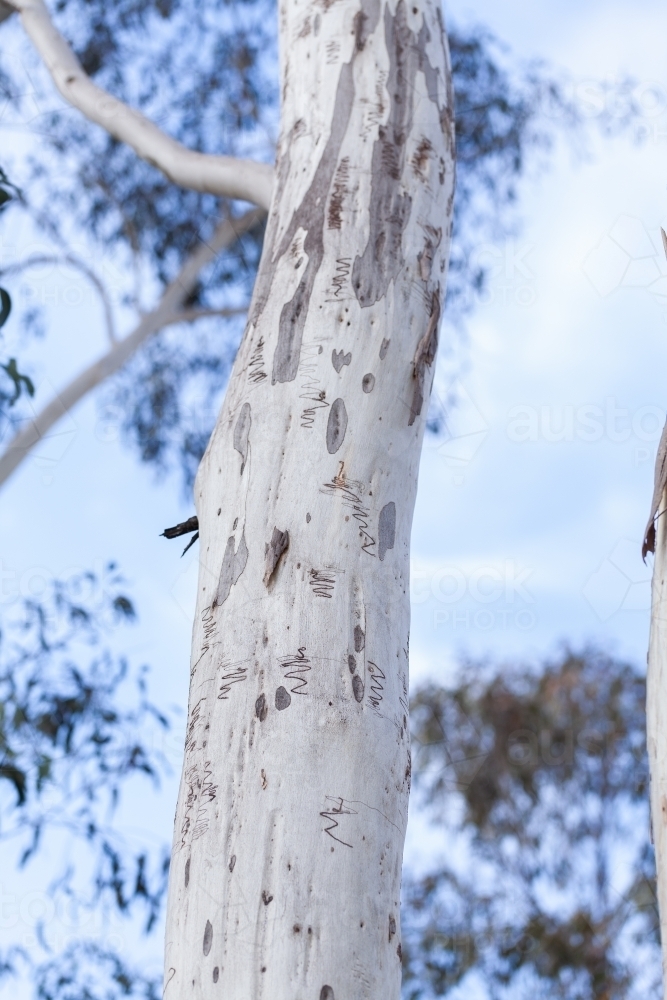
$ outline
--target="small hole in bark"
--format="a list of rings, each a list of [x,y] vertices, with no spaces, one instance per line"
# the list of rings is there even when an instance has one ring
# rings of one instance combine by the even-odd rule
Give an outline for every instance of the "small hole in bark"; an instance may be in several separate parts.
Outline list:
[[[219,967],[216,966],[213,970],[213,974],[212,978],[214,983],[217,983],[219,978]]]
[[[294,934],[295,933],[300,933],[301,929],[301,927],[297,924],[296,923],[293,927]]]
[[[238,523],[238,517],[234,520],[233,525],[233,530],[236,530]]]
[[[311,519],[311,517],[310,513],[307,513],[306,516],[306,522],[309,523],[310,523]]]
[[[221,508],[219,508],[217,512],[218,517],[221,513]]]
[[[232,855],[232,856],[229,863],[229,869],[230,873],[233,872],[236,862],[236,855]]]
[[[364,393],[368,394],[372,392],[374,387],[375,381],[375,376],[371,373],[367,373],[362,380],[362,388]]]

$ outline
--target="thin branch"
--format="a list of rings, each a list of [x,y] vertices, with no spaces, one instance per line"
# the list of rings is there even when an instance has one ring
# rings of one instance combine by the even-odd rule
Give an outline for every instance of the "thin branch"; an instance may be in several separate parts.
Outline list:
[[[67,42],[54,25],[43,0],[8,0],[7,4],[19,13],[24,28],[48,69],[57,88],[66,101],[118,140],[131,146],[140,157],[163,172],[172,182],[183,187],[220,196],[248,201],[269,210],[273,185],[274,170],[271,166],[256,161],[204,154],[190,150],[163,132],[137,110],[129,107],[96,85],[87,75]]]
[[[133,332],[117,343],[101,358],[82,372],[16,434],[0,458],[0,486],[6,481],[53,425],[91,391],[110,376],[116,373],[148,338],[168,325],[181,321],[183,313],[182,304],[195,286],[200,273],[206,265],[212,262],[219,252],[233,244],[238,237],[258,224],[264,216],[262,209],[253,209],[237,219],[227,219],[218,226],[210,242],[203,242],[186,261],[178,275],[167,287],[157,307],[143,317]]]
[[[213,308],[199,308],[183,309],[173,315],[165,325],[172,325],[181,322],[185,322],[190,323],[202,318],[209,317],[223,317],[227,318],[232,316],[245,314],[249,308],[247,304],[241,307],[217,309]]]
[[[61,255],[45,254],[37,254],[0,270],[0,274],[5,275],[18,274],[30,268],[46,264],[66,263],[86,276],[99,294],[103,306],[107,336],[111,344],[117,343],[118,339],[116,335],[114,318],[111,303],[104,285],[95,272],[73,254],[66,253]]]

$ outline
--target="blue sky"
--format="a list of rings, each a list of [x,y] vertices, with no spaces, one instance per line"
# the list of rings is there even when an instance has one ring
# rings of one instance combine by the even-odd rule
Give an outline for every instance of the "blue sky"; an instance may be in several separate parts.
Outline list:
[[[667,9],[655,0],[569,0],[537,4],[523,0],[457,2],[447,5],[459,21],[487,23],[522,58],[540,56],[571,73],[583,102],[591,80],[633,76],[647,112],[637,124],[644,142],[593,140],[588,161],[578,161],[564,144],[557,147],[549,171],[521,187],[522,230],[514,239],[477,248],[494,269],[487,295],[469,320],[463,367],[454,387],[459,401],[444,438],[426,441],[413,532],[412,679],[448,678],[461,655],[534,660],[553,653],[560,642],[596,642],[642,665],[648,645],[650,566],[643,566],[639,550],[652,490],[653,460],[667,405],[667,268],[658,239],[659,226],[667,224],[667,82],[664,72]],[[127,578],[141,621],[115,640],[135,664],[150,663],[153,695],[161,704],[185,706],[197,549],[179,560],[181,546],[158,537],[163,528],[193,513],[173,479],[158,483],[119,442],[116,418],[89,399],[76,409],[2,490],[1,601],[8,606],[19,594],[39,589],[41,580],[116,560]],[[48,306],[50,332],[37,357],[37,381],[44,397],[104,348],[99,310],[82,284],[69,273],[52,271],[30,276],[33,294]],[[137,838],[158,842],[170,838],[180,756],[180,733],[167,745],[175,775],[157,800],[133,792],[122,811],[124,825]],[[43,871],[19,880],[8,865],[0,874],[6,891],[21,897],[41,885]],[[29,234],[18,228],[3,231],[3,256],[25,252]],[[408,858],[423,854],[422,829],[416,823],[408,839]],[[436,388],[444,395],[451,388],[443,373]],[[20,933],[30,935],[30,921],[20,921]],[[150,947],[157,959],[159,935]]]

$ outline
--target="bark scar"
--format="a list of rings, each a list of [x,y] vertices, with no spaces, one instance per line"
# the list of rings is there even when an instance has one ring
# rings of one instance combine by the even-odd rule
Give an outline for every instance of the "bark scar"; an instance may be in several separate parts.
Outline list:
[[[437,351],[438,341],[438,329],[441,309],[440,302],[440,287],[432,294],[431,305],[431,313],[427,329],[425,333],[418,343],[413,362],[413,377],[415,381],[410,417],[408,423],[410,427],[421,413],[423,405],[426,374],[426,369],[431,368]]]
[[[289,533],[286,531],[281,531],[276,527],[274,527],[271,540],[266,546],[265,555],[265,571],[263,580],[267,588],[282,556],[289,546]]]

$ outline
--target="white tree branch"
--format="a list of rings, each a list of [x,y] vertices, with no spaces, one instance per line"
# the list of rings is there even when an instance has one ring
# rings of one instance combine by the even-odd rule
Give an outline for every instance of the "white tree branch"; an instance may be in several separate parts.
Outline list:
[[[10,0],[4,5],[14,8],[20,15],[23,26],[49,71],[56,86],[66,101],[117,139],[131,146],[140,157],[159,169],[173,182],[183,187],[230,198],[245,200],[269,210],[273,185],[274,170],[271,166],[254,161],[199,153],[188,149],[162,131],[138,111],[129,107],[92,82],[83,69],[68,43],[55,27],[43,0]]]
[[[81,272],[92,284],[100,296],[104,312],[107,337],[111,344],[115,344],[117,340],[112,306],[105,286],[97,274],[82,261],[72,254],[67,253],[62,255],[46,254],[37,254],[0,270],[0,274],[5,275],[18,274],[33,267],[49,264],[55,264],[64,263]]]
[[[116,373],[148,338],[168,325],[195,319],[194,310],[183,310],[182,304],[196,284],[199,274],[217,255],[220,251],[233,244],[238,237],[254,227],[265,216],[262,209],[254,209],[239,218],[226,220],[219,225],[210,241],[202,244],[186,261],[178,275],[167,287],[157,307],[143,317],[133,332],[114,345],[105,355],[82,372],[16,434],[0,458],[0,487],[9,478],[36,445],[58,421],[90,392],[110,376]],[[222,315],[224,311],[196,310],[200,313]],[[228,313],[236,314],[235,308]]]

